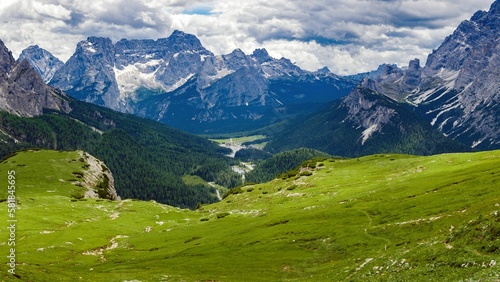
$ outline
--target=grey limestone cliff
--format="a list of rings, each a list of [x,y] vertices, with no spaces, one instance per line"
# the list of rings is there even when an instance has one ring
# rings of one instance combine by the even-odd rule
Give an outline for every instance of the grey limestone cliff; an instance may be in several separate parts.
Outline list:
[[[46,50],[41,48],[37,45],[32,45],[25,49],[24,49],[19,57],[19,61],[26,59],[31,65],[40,75],[45,83],[47,83],[50,81],[57,70],[65,64]]]
[[[101,161],[93,156],[83,151],[79,151],[80,157],[84,160],[87,165],[83,177],[83,181],[79,182],[83,187],[87,189],[84,195],[85,198],[99,198],[113,200],[121,200],[120,196],[116,192],[114,184],[114,178],[111,172],[107,166]]]
[[[16,62],[2,41],[0,41],[0,110],[21,116],[29,117],[41,115],[45,109],[49,109],[67,112],[71,110],[63,92],[46,85],[41,77],[26,60]]]

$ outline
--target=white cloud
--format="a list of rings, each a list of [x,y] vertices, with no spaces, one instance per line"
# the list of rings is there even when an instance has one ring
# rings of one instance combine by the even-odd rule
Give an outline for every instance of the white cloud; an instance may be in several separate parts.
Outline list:
[[[310,0],[306,1],[290,0],[247,0],[243,1],[221,0],[140,0],[136,1],[120,0],[3,0],[0,9],[0,37],[17,57],[24,48],[32,44],[38,44],[63,60],[67,60],[74,50],[77,42],[93,35],[109,37],[114,41],[124,38],[156,38],[168,36],[173,30],[178,29],[198,36],[206,48],[217,54],[226,54],[238,47],[250,54],[254,49],[264,47],[275,57],[285,56],[305,69],[312,70],[327,66],[336,73],[343,74],[372,70],[382,63],[394,63],[405,65],[410,59],[419,58],[424,63],[428,53],[439,45],[456,27],[462,20],[469,19],[476,10],[487,10],[493,0],[391,0]]]
[[[67,9],[60,5],[46,4],[45,4],[35,1],[33,4],[34,11],[43,17],[44,16],[52,17],[57,19],[64,20],[68,20],[70,19],[71,11]]]

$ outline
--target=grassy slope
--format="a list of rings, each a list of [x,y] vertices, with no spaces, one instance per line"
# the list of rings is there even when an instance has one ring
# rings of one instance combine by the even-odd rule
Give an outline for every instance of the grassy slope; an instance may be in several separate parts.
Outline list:
[[[380,280],[405,281],[457,281],[469,279],[492,281],[500,279],[500,190],[500,151],[420,157],[400,155],[375,155],[357,159],[326,161],[311,175],[244,187],[244,193],[230,196],[220,203],[205,206],[199,211],[183,210],[151,202],[133,201],[112,202],[94,200],[71,202],[68,193],[74,186],[64,181],[81,165],[73,161],[75,153],[41,152],[22,153],[0,164],[0,180],[6,182],[7,170],[15,169],[17,173],[17,196],[21,202],[17,215],[17,272],[24,281],[188,281],[208,280],[227,281],[337,281],[341,280],[376,281]],[[6,281],[20,281],[7,273],[7,266],[3,263],[0,267],[1,278]],[[8,220],[5,202],[0,205],[0,223]],[[8,237],[7,229],[0,228],[1,243]],[[4,243],[0,248],[0,254],[5,257],[9,249]]]

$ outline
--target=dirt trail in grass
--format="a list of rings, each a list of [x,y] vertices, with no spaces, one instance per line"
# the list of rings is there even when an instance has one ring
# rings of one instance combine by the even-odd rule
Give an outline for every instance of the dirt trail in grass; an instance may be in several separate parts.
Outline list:
[[[385,247],[383,248],[386,249],[388,244],[389,246],[391,243],[391,241],[383,237],[374,236],[369,234],[368,231],[369,227],[370,229],[372,225],[372,220],[368,213],[365,211],[361,211],[365,214],[369,221],[368,225],[364,230],[364,232],[367,237],[381,240],[385,241],[387,243]]]

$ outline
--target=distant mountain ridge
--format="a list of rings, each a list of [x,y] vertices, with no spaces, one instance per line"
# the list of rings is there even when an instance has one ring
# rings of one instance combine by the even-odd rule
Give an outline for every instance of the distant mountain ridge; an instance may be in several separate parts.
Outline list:
[[[425,66],[421,66],[418,59],[410,61],[408,67],[401,68],[392,64],[381,65],[376,71],[345,77],[337,76],[325,68],[314,72],[304,71],[285,58],[277,59],[271,57],[265,49],[257,49],[250,56],[237,49],[226,55],[215,55],[203,47],[197,37],[177,30],[167,37],[156,40],[121,40],[113,44],[110,39],[93,37],[79,43],[75,53],[68,62],[57,71],[51,83],[79,99],[151,119],[194,133],[222,133],[251,130],[304,114],[310,114],[335,99],[346,97],[339,105],[350,106],[341,121],[352,122],[355,130],[353,146],[370,144],[369,139],[375,137],[390,125],[394,125],[393,118],[397,116],[388,108],[384,116],[374,100],[387,98],[401,105],[393,106],[413,113],[412,118],[420,124],[424,121],[449,138],[465,144],[470,148],[482,150],[500,148],[500,99],[499,18],[500,2],[496,0],[488,12],[479,11],[458,26],[454,33],[447,37],[441,45],[429,55]],[[363,104],[367,92],[373,101]],[[355,82],[362,79],[354,91]],[[324,110],[316,115],[325,115]]]
[[[451,35],[446,38],[439,48],[435,50],[429,55],[425,66],[421,67],[418,59],[410,61],[408,68],[404,70],[392,65],[382,65],[378,76],[370,75],[369,80],[365,80],[363,86],[372,89],[397,101],[409,103],[433,126],[451,138],[461,141],[474,148],[489,149],[500,147],[500,37],[500,2],[496,0],[488,12],[478,11],[469,20],[463,21]]]
[[[291,126],[273,137],[267,148],[273,151],[287,150],[306,146],[334,154],[356,156],[379,152],[398,152],[416,154],[433,154],[450,151],[459,151],[475,149],[487,150],[500,148],[500,8],[500,1],[496,1],[492,4],[489,12],[477,11],[470,20],[462,22],[453,33],[445,39],[441,46],[430,54],[425,66],[421,67],[419,59],[411,60],[407,68],[400,68],[396,65],[383,64],[377,70],[351,77],[363,79],[353,91],[339,102],[302,120],[294,120]]]
[[[42,78],[25,58],[17,62],[1,40],[0,43],[0,159],[17,151],[30,148],[42,148],[58,150],[82,150],[105,161],[113,173],[117,192],[124,197],[158,201],[177,206],[194,208],[198,202],[203,203],[218,201],[213,186],[187,183],[183,180],[182,175],[196,175],[208,181],[231,187],[241,180],[241,176],[232,171],[229,164],[233,161],[223,155],[228,151],[208,140],[167,126],[153,121],[118,112],[71,98],[61,91],[45,84]],[[88,183],[89,188],[97,184],[97,193],[108,184],[112,185],[111,176],[95,183]]]
[[[199,133],[214,131],[236,130],[267,125],[278,120],[301,113],[313,111],[319,103],[329,102],[344,96],[355,86],[355,81],[333,74],[326,68],[313,72],[303,70],[285,58],[275,59],[270,56],[265,49],[257,49],[250,55],[246,55],[239,48],[226,55],[215,55],[203,47],[196,36],[175,30],[169,37],[156,40],[131,40],[123,39],[113,44],[109,38],[90,37],[78,43],[75,53],[65,64],[58,68],[50,81],[51,85],[61,89],[75,98],[120,111],[134,114],[172,125],[178,128]]]

